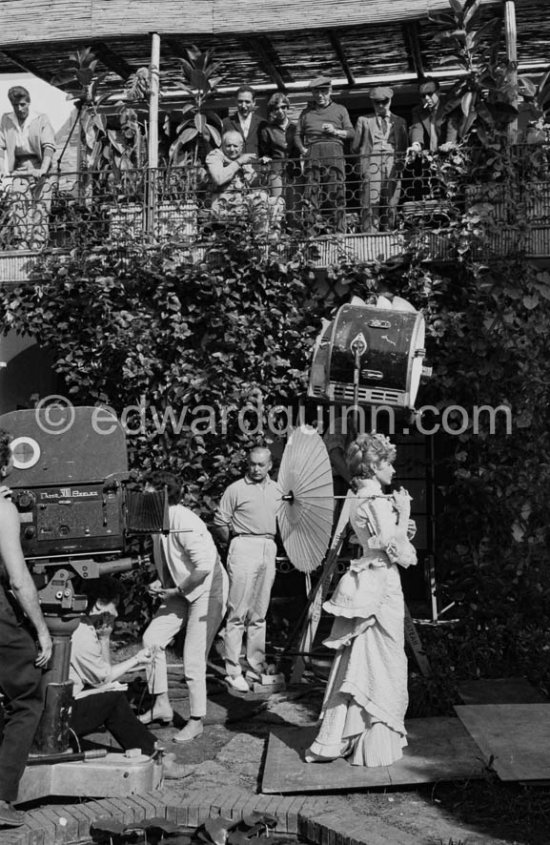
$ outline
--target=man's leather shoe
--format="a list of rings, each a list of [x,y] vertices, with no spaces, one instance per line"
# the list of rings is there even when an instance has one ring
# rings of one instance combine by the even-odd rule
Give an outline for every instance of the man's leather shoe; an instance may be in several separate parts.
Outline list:
[[[241,674],[236,676],[226,676],[226,681],[231,688],[237,691],[245,693],[249,693],[250,689],[248,684],[245,679]]]
[[[202,720],[196,719],[189,719],[189,720],[182,730],[173,737],[173,741],[177,743],[185,743],[193,740],[203,734],[203,725]]]
[[[149,725],[155,723],[159,723],[165,726],[171,725],[173,720],[173,712],[171,709],[167,710],[158,710],[158,709],[153,708],[138,716],[139,721],[144,725]]]
[[[26,815],[23,811],[16,810],[10,803],[2,800],[0,800],[0,826],[6,826],[17,827],[22,825],[25,823]]]
[[[162,761],[163,765],[163,775],[164,779],[171,780],[181,779],[187,776],[190,772],[188,768],[186,768],[184,764],[177,762],[174,754],[165,754]]]

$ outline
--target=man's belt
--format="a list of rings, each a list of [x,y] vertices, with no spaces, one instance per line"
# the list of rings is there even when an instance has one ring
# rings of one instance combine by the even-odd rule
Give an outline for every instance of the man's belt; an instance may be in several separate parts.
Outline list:
[[[343,148],[344,144],[342,139],[332,136],[326,139],[319,139],[313,140],[306,145],[306,146],[310,147],[314,146],[318,144],[337,144]]]
[[[260,534],[246,533],[233,534],[233,538],[242,537],[254,537],[265,538],[274,540],[275,535],[267,533]]]

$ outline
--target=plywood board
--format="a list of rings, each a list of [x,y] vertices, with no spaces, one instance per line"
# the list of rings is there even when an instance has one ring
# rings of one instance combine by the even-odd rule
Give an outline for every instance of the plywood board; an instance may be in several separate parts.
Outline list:
[[[543,703],[549,700],[525,679],[520,677],[514,678],[484,679],[461,682],[457,687],[460,697],[465,705],[486,704],[502,704]]]
[[[479,750],[457,718],[435,718],[413,719],[406,723],[409,744],[402,759],[390,767],[369,768],[354,766],[342,759],[326,763],[304,763],[304,752],[314,739],[318,729],[317,725],[302,727],[277,728],[270,735],[262,782],[262,793],[293,793],[323,791],[330,792],[448,780],[470,779],[482,776],[483,762]]]
[[[545,704],[529,703],[527,704],[490,704],[455,706],[457,714],[477,744],[484,757],[491,762],[492,766],[503,781],[530,781],[550,779],[550,703]]]

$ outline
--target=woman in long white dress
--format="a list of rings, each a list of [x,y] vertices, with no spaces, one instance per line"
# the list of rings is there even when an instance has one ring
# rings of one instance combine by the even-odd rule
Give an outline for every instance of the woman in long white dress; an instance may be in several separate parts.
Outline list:
[[[404,603],[398,567],[416,564],[416,554],[408,538],[415,531],[410,519],[410,496],[403,488],[388,496],[383,495],[383,487],[391,483],[394,473],[395,448],[387,438],[378,434],[365,434],[358,437],[349,447],[347,457],[352,486],[357,494],[351,505],[350,521],[363,549],[362,556],[352,563],[324,608],[335,617],[331,634],[324,644],[336,650],[321,713],[322,723],[318,734],[305,756],[306,762],[321,762],[347,756],[352,764],[372,767],[390,765],[402,757],[402,749],[407,744],[404,718],[408,703],[407,684],[407,661],[404,649]]]

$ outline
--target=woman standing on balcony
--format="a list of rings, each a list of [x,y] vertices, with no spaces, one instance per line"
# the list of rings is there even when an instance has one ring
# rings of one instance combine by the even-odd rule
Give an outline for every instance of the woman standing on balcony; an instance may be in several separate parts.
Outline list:
[[[270,195],[275,198],[284,197],[287,207],[292,201],[288,194],[293,192],[297,176],[300,172],[298,157],[299,153],[295,143],[296,131],[296,125],[290,121],[288,114],[290,103],[289,99],[283,93],[274,93],[267,104],[268,123],[261,128],[260,135],[260,155],[269,161],[270,166],[269,179]]]
[[[353,561],[324,608],[335,617],[331,634],[324,644],[337,651],[328,682],[322,709],[322,722],[318,735],[305,756],[306,762],[321,762],[347,756],[352,764],[373,767],[390,765],[402,757],[402,748],[407,744],[404,718],[408,703],[407,686],[407,661],[404,649],[404,602],[397,563],[405,568],[416,563],[416,553],[408,538],[414,534],[415,526],[410,520],[410,496],[403,488],[386,497],[381,488],[390,484],[394,473],[395,448],[385,436],[378,434],[365,434],[357,437],[347,451],[347,462],[352,485],[358,495],[351,505],[350,522],[363,548],[363,556]]]
[[[52,184],[47,178],[55,150],[54,130],[47,116],[30,110],[30,95],[27,89],[21,86],[9,88],[8,95],[13,111],[3,114],[0,120],[0,174],[11,177],[8,189],[11,195],[10,208],[10,218],[12,233],[10,240],[22,249],[37,249],[46,245],[48,237],[48,224],[51,205]]]

